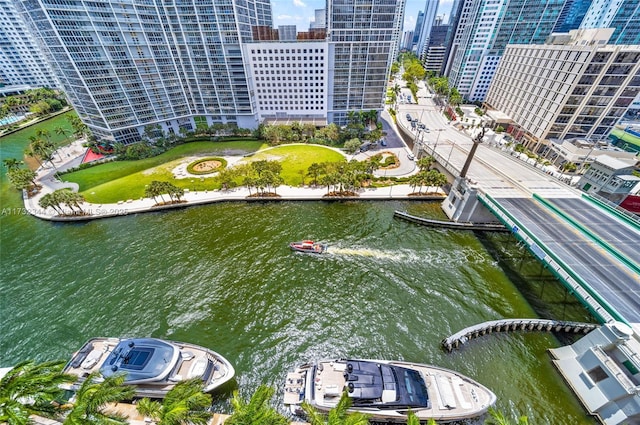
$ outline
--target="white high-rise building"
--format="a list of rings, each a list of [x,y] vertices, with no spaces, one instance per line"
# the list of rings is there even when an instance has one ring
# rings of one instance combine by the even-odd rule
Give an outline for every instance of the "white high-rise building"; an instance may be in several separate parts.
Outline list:
[[[323,125],[327,124],[327,94],[330,86],[327,78],[328,56],[328,42],[324,41],[275,42],[263,42],[247,43],[243,45],[250,76],[251,91],[254,93],[260,121],[286,124],[295,121]]]
[[[42,54],[39,46],[29,32],[25,23],[17,11],[12,1],[0,0],[0,84],[7,85],[16,85],[34,88],[45,87],[56,88],[58,83],[51,69]]]
[[[23,15],[46,48],[47,56],[71,102],[82,119],[98,138],[125,143],[136,142],[150,125],[167,133],[175,133],[217,123],[231,123],[243,128],[256,128],[263,119],[278,118],[344,123],[350,110],[382,110],[391,64],[398,50],[405,0],[378,0],[373,4],[368,0],[329,0],[327,29],[312,29],[307,33],[300,33],[300,42],[291,34],[279,39],[273,27],[269,0],[186,0],[177,2],[154,0],[122,0],[118,2],[101,2],[94,0],[15,0]]]
[[[505,51],[485,102],[487,108],[498,110],[510,117],[514,123],[507,131],[535,152],[541,152],[540,148],[549,139],[562,140],[579,138],[591,140],[605,140],[616,124],[625,114],[640,91],[640,45],[629,46],[606,44],[615,29],[592,29],[588,30],[573,30],[568,34],[556,34],[544,45],[508,45]]]
[[[159,125],[165,133],[178,133],[181,129],[192,130],[198,123],[236,123],[239,127],[255,128],[258,123],[254,97],[249,91],[241,44],[252,40],[252,26],[273,26],[269,0],[250,0],[239,2],[232,0],[206,0],[175,2],[163,2],[152,0],[125,0],[114,2],[87,0],[16,0],[17,5],[46,50],[47,56],[67,95],[80,117],[98,138],[127,144],[139,140],[146,126]]]

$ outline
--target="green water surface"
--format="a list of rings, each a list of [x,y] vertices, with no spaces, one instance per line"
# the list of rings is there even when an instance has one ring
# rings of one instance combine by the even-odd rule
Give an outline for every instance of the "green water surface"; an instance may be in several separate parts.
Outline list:
[[[0,286],[0,367],[28,359],[44,360],[66,358],[92,336],[151,336],[195,343],[217,350],[233,363],[238,374],[234,384],[217,395],[215,408],[229,412],[229,390],[237,388],[247,395],[261,383],[277,386],[276,405],[280,405],[284,375],[297,364],[311,359],[344,356],[406,360],[434,364],[458,370],[491,388],[498,395],[498,408],[509,414],[527,414],[531,424],[594,424],[552,366],[547,350],[560,344],[551,334],[519,333],[485,336],[450,354],[441,350],[441,339],[471,324],[503,318],[537,317],[531,302],[537,289],[524,296],[527,272],[505,269],[486,242],[472,233],[429,229],[392,218],[395,208],[435,218],[441,216],[439,204],[414,202],[337,202],[227,203],[74,224],[53,224],[24,214],[20,197],[7,183],[3,167],[1,183]],[[290,252],[287,243],[304,238],[320,239],[329,243],[329,253],[319,256]],[[19,156],[24,149],[21,141],[0,141],[0,158]],[[524,251],[511,240],[496,238],[502,256]],[[525,258],[525,267],[537,267],[535,260]]]

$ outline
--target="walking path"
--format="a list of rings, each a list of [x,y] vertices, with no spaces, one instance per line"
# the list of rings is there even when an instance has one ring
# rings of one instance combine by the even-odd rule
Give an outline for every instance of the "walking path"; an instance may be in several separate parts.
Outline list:
[[[37,170],[36,182],[42,186],[39,193],[30,198],[23,194],[26,211],[39,218],[54,221],[83,221],[168,209],[183,208],[189,206],[228,201],[310,201],[314,200],[341,201],[349,199],[366,200],[410,199],[415,200],[443,199],[445,195],[441,188],[428,188],[430,196],[409,196],[416,190],[407,184],[402,184],[378,188],[363,188],[358,191],[358,195],[353,197],[326,197],[327,187],[303,187],[281,186],[277,188],[277,197],[249,197],[256,192],[245,187],[235,188],[230,190],[192,191],[186,190],[181,203],[166,205],[157,205],[157,201],[151,198],[129,199],[110,204],[100,204],[84,203],[80,205],[86,215],[75,215],[61,216],[52,208],[43,209],[38,202],[43,195],[66,187],[78,192],[78,184],[60,181],[55,176],[56,171],[63,171],[80,165],[86,149],[81,144],[85,141],[81,139],[66,146],[59,148],[53,161],[55,168],[48,163]],[[380,170],[375,174],[381,177],[407,175],[415,172],[415,163],[406,164],[392,170]],[[225,158],[232,164],[242,156]],[[358,154],[353,158],[361,160],[366,158],[366,154]],[[397,149],[384,149],[391,152]]]

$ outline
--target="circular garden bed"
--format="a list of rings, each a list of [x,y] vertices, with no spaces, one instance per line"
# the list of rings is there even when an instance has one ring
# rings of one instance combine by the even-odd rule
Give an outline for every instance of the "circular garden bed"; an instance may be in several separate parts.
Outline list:
[[[189,164],[186,169],[188,173],[195,175],[204,175],[214,173],[219,171],[227,166],[227,162],[224,158],[216,157],[210,157],[197,160]]]

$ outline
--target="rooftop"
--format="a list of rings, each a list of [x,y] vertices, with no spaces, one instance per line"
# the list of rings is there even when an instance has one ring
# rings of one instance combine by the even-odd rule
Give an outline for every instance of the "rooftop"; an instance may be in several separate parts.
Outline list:
[[[625,161],[606,155],[601,155],[597,157],[595,162],[600,163],[606,166],[616,170],[633,167],[635,163]]]

